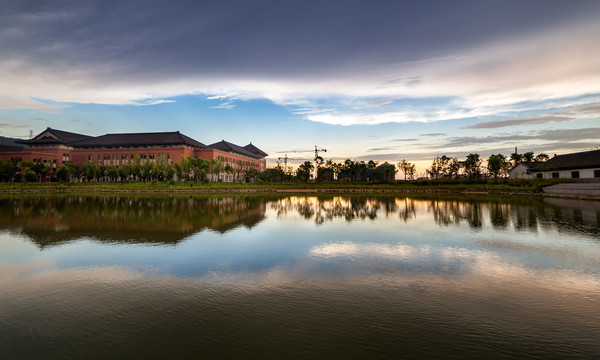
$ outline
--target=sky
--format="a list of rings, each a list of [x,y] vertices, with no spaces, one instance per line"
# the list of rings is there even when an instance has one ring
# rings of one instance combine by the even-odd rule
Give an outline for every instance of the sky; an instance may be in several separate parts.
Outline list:
[[[247,1],[155,1],[151,0],[53,1],[0,0],[0,136],[26,138],[48,127],[96,136],[108,133],[179,131],[207,145],[224,139],[243,146],[250,142],[268,153],[270,166],[287,153],[291,163],[312,159],[315,145],[328,150],[321,156],[338,161],[349,159],[397,163],[402,159],[416,163],[418,172],[423,172],[435,156],[445,155],[463,159],[471,152],[486,158],[491,154],[533,151],[552,155],[598,148],[600,141],[600,1],[505,0],[501,1],[326,1]]]

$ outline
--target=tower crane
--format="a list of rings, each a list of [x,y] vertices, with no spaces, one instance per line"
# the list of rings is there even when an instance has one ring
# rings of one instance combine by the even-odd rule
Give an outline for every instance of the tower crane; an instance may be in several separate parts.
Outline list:
[[[315,156],[315,160],[316,162],[319,157],[319,152],[327,152],[327,149],[322,148],[316,145],[314,146],[314,150],[291,150],[279,152],[277,153],[286,153],[286,157],[287,155],[287,153],[297,153],[312,152],[314,151]]]
[[[296,160],[305,161],[306,159],[293,158],[289,158],[286,153],[284,157],[279,157],[278,159],[279,161],[284,160],[284,171],[287,171],[287,160]]]

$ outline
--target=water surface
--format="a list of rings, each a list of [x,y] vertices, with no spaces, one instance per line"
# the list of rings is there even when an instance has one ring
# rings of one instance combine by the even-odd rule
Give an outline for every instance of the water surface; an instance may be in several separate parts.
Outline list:
[[[600,359],[600,203],[589,201],[446,197],[300,196],[172,196],[84,196],[30,197],[0,198],[0,358],[154,358],[175,357],[254,358],[576,358]]]

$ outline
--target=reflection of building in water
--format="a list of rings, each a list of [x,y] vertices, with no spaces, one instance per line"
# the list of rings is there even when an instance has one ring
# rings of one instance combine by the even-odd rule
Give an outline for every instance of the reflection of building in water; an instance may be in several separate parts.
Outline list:
[[[109,197],[69,197],[10,199],[0,199],[0,227],[17,230],[28,236],[41,247],[86,237],[108,241],[167,243],[176,243],[197,232],[207,229],[223,232],[242,226],[251,228],[260,222],[265,218],[265,200],[259,198],[171,197],[153,197],[149,198],[113,196]]]

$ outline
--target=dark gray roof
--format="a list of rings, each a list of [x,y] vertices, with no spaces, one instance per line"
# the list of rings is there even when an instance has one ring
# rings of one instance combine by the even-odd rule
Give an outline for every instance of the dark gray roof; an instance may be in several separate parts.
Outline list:
[[[547,161],[539,164],[531,171],[542,171],[565,170],[569,170],[591,168],[600,168],[600,150],[593,150],[584,152],[574,153],[555,156]]]
[[[79,141],[69,144],[74,147],[91,147],[126,146],[137,146],[160,145],[180,145],[184,144],[201,148],[207,148],[207,146],[189,137],[178,132],[158,132],[156,133],[130,133],[108,134]]]
[[[91,136],[59,130],[53,129],[49,127],[32,139],[28,140],[21,140],[16,143],[23,144],[31,145],[38,144],[69,144],[73,142],[79,141],[91,138]],[[54,136],[49,136],[45,134],[53,135]]]
[[[245,146],[244,147],[244,148],[254,154],[259,155],[262,157],[265,157],[269,155],[255,146],[251,143]]]
[[[207,146],[210,148],[228,152],[232,152],[244,155],[249,157],[256,158],[260,158],[261,156],[253,153],[249,151],[243,147],[230,143],[224,140]]]

